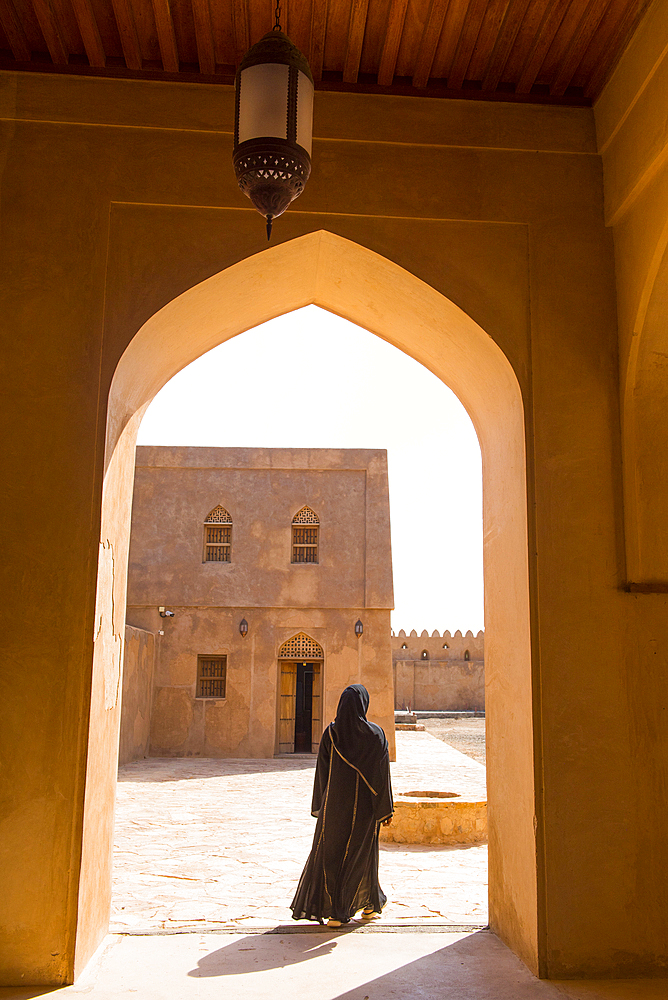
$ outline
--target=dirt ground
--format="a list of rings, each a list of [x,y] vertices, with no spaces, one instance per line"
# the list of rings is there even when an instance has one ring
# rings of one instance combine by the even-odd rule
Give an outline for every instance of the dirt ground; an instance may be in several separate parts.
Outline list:
[[[446,718],[430,718],[420,717],[419,721],[424,724],[427,732],[449,744],[459,751],[469,756],[481,764],[486,765],[485,744],[485,718],[460,719]]]

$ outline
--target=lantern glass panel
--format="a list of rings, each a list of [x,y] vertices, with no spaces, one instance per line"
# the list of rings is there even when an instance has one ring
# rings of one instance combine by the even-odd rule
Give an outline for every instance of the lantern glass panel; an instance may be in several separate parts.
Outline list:
[[[305,149],[311,156],[312,146],[312,129],[314,94],[314,85],[301,70],[298,74],[297,107],[297,143]]]
[[[239,128],[239,142],[262,137],[272,137],[287,139],[287,106],[289,66],[281,64],[265,63],[248,67],[240,73]]]

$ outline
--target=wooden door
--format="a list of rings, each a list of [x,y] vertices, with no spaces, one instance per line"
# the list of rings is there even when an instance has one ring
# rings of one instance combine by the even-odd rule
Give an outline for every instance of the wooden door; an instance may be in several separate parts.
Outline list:
[[[296,696],[297,663],[281,661],[280,686],[280,710],[279,733],[279,753],[294,753]]]
[[[322,702],[321,691],[321,684],[322,672],[320,663],[313,663],[313,670],[312,699],[312,727],[311,736],[312,742],[311,749],[313,753],[317,753],[319,748],[319,743],[322,733],[322,713],[321,706]]]

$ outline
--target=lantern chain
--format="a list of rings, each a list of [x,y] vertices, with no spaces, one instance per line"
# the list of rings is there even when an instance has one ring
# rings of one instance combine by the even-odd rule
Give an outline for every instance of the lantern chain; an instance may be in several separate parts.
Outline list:
[[[281,5],[280,0],[276,0],[275,13],[275,22],[273,28],[274,31],[280,31],[281,29],[280,21],[281,17]]]

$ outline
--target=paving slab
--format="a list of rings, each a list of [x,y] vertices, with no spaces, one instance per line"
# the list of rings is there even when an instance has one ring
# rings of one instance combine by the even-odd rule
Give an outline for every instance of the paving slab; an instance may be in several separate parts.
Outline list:
[[[311,846],[315,822],[310,813],[315,758],[309,755],[267,760],[217,759],[149,759],[126,765],[119,771],[113,881],[112,931],[152,929],[203,929],[218,926],[249,926],[283,922],[291,916],[288,908]],[[382,919],[400,924],[422,920],[439,924],[487,924],[487,845],[453,847],[393,844],[381,844],[381,883],[389,900]],[[485,767],[427,733],[397,733],[397,762],[391,765],[395,791],[429,790],[455,791],[464,796],[485,797]]]
[[[180,934],[164,936],[109,936],[76,985],[58,989],[0,988],[0,1000],[23,1000],[50,995],[64,1000],[81,995],[97,1000],[283,1000],[389,1000],[569,1000],[665,1000],[668,982],[659,980],[588,983],[551,983],[537,980],[519,960],[489,931],[466,934],[446,933],[401,933],[335,932],[323,930],[319,933],[275,934]]]

